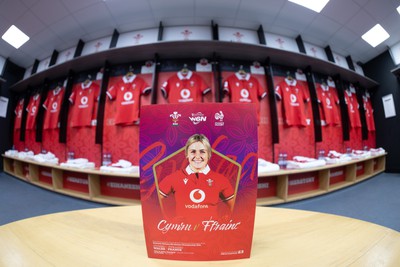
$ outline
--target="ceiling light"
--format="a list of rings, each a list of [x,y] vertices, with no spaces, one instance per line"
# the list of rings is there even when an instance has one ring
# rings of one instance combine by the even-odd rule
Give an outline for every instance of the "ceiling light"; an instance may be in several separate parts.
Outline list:
[[[302,6],[310,9],[314,11],[319,13],[325,6],[329,1],[330,0],[289,0],[289,1]]]
[[[375,47],[390,37],[390,36],[384,29],[380,24],[376,24],[376,25],[363,35],[362,36],[363,39],[367,42],[373,47]]]
[[[2,37],[2,39],[17,49],[23,45],[23,44],[29,40],[29,37],[15,26],[16,25],[12,25],[4,34]]]
[[[400,15],[400,6],[399,7],[398,5],[397,10]]]

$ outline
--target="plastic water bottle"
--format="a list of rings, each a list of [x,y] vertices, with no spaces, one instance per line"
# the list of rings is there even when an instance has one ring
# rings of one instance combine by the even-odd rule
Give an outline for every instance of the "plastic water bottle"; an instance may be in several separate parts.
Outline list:
[[[283,155],[283,168],[286,169],[287,165],[288,156],[286,152],[284,152]]]
[[[112,158],[111,153],[106,152],[104,153],[103,154],[103,159],[102,164],[103,166],[107,166],[111,164],[112,162]]]
[[[67,154],[67,159],[70,160],[74,159],[74,152],[73,151],[69,151]]]
[[[318,158],[320,161],[322,158],[322,161],[325,157],[325,152],[322,148],[320,151],[319,149]]]
[[[287,165],[287,153],[283,152],[284,153],[279,153],[278,158],[278,164],[280,168],[281,169],[285,169]]]

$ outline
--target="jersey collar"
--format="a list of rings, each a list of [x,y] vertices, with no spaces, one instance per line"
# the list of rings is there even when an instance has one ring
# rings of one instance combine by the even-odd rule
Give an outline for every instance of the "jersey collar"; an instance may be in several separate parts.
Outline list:
[[[329,86],[325,84],[321,84],[321,87],[323,91],[329,91]]]
[[[286,78],[285,77],[285,82],[290,86],[296,86],[297,82],[298,81],[294,79],[290,80]]]
[[[124,83],[131,83],[136,77],[136,75],[133,75],[129,77],[129,78],[125,76],[123,76],[123,79]]]
[[[86,86],[85,83],[82,83],[81,85],[82,89],[86,89],[90,87],[92,83],[92,81],[88,81],[90,82],[86,83]]]
[[[208,165],[203,169],[205,170],[198,172],[201,173],[205,174],[207,175],[210,171],[211,170],[209,166]],[[196,173],[190,168],[190,166],[189,164],[186,168],[186,171],[188,175]]]
[[[235,74],[238,79],[240,80],[244,80],[248,81],[250,78],[250,74],[248,73],[245,74],[247,75],[242,75],[237,72]]]
[[[181,75],[183,74],[179,71],[177,74],[177,75],[180,80],[190,79],[193,73],[193,72],[189,70],[187,74],[185,75]]]
[[[54,96],[59,94],[61,92],[62,88],[63,87],[57,87],[57,88],[53,90],[53,94]]]

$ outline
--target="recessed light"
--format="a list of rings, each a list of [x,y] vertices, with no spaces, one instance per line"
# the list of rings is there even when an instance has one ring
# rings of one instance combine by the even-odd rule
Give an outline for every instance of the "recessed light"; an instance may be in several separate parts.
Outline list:
[[[310,9],[318,13],[322,10],[329,1],[330,0],[289,0],[289,1],[302,6]]]
[[[14,25],[12,25],[4,34],[2,37],[2,39],[17,49],[30,39],[29,37]]]
[[[386,31],[380,24],[376,24],[375,26],[368,31],[363,35],[362,34],[362,39],[363,39],[367,42],[373,47],[375,47],[390,37],[390,36]]]

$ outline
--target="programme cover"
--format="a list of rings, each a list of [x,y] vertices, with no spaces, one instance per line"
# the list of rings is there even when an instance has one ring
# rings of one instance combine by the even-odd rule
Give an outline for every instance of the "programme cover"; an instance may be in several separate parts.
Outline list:
[[[257,189],[257,118],[255,105],[250,104],[218,103],[174,104],[143,106],[141,110],[140,129],[140,184],[144,231],[148,256],[154,258],[177,260],[230,260],[250,257],[254,224]]]

